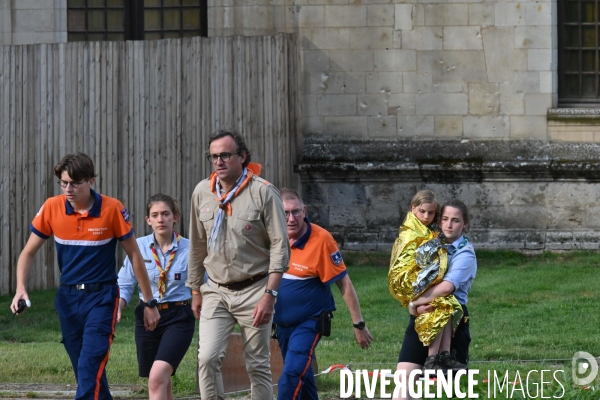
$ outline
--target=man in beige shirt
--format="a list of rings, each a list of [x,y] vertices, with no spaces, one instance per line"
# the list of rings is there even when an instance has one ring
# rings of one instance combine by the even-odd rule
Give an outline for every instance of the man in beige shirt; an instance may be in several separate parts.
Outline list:
[[[272,400],[272,386],[269,345],[274,305],[282,275],[288,268],[290,250],[282,200],[276,188],[260,177],[260,164],[250,163],[250,153],[241,134],[218,130],[209,140],[209,159],[215,169],[209,179],[202,180],[196,187],[192,196],[189,238],[190,242],[187,286],[192,289],[192,310],[200,320],[199,341],[199,383],[202,400],[224,399],[220,369],[230,335],[236,323],[239,324],[244,340],[244,354],[251,383],[253,399]],[[206,271],[209,279],[203,284]]]

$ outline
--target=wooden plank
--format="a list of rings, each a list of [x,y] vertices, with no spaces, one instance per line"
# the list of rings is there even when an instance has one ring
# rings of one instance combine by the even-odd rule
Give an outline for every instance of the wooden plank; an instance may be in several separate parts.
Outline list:
[[[98,63],[99,61],[99,71],[97,84],[98,94],[98,120],[97,124],[98,128],[96,144],[96,159],[99,165],[97,175],[101,178],[101,185],[97,186],[101,193],[106,193],[110,184],[107,178],[107,139],[109,134],[109,130],[107,124],[107,85],[108,51],[110,42],[101,42],[99,48]]]
[[[103,167],[102,172],[103,180],[105,183],[102,189],[103,193],[114,197],[112,188],[113,184],[111,173],[112,169],[110,156],[111,152],[110,149],[113,133],[112,114],[112,100],[113,96],[112,89],[112,83],[113,75],[112,66],[113,58],[112,56],[113,42],[106,42],[103,47],[102,75],[101,84],[102,96],[101,117],[101,121],[103,136],[101,143],[101,154],[100,161]]]
[[[200,139],[200,151],[205,154],[207,153],[209,148],[208,144],[209,140],[209,136],[215,129],[212,119],[212,111],[213,103],[211,95],[211,87],[215,78],[211,75],[212,71],[211,67],[213,54],[211,50],[213,41],[211,40],[203,40],[202,53],[202,77],[204,78],[202,86],[202,113],[203,117],[201,123],[202,123],[202,127]],[[199,180],[209,176],[212,170],[212,166],[208,160],[203,157],[202,159],[201,168],[199,168]]]
[[[16,129],[16,110],[17,106],[16,101],[16,95],[17,89],[16,85],[17,63],[17,50],[16,46],[10,46],[6,54],[9,65],[5,67],[6,74],[8,79],[7,88],[8,103],[7,110],[9,117],[8,124],[10,133],[7,137],[8,147],[8,158],[7,162],[8,176],[8,182],[7,187],[8,193],[7,200],[9,213],[5,216],[8,223],[6,232],[10,232],[9,242],[11,247],[11,251],[9,255],[9,261],[11,266],[16,265],[17,256],[17,250],[20,246],[20,242],[16,233],[17,229],[16,226],[17,222],[16,215],[16,170],[15,166],[16,158],[16,142],[17,138]],[[16,281],[16,274],[11,269],[10,282],[10,288],[15,287]]]
[[[159,154],[159,150],[163,144],[162,141],[167,138],[160,138],[160,132],[167,133],[164,124],[165,104],[161,102],[162,96],[165,89],[160,72],[163,68],[161,54],[163,41],[153,41],[145,43],[147,51],[146,57],[150,60],[145,62],[147,73],[145,77],[147,95],[144,106],[148,117],[148,122],[144,136],[147,140],[146,150],[143,155],[145,164],[147,168],[144,174],[148,180],[148,184],[145,193],[139,194],[146,199],[153,194],[157,192],[157,182],[162,182],[164,178],[162,175],[161,167],[163,160]],[[139,229],[139,236],[143,234],[144,229],[140,224]],[[137,176],[141,173],[137,171]],[[142,210],[137,210],[139,214]]]
[[[88,138],[87,150],[94,161],[99,180],[96,189],[101,192],[103,185],[103,179],[101,175],[102,167],[100,156],[100,150],[99,143],[102,139],[103,134],[100,123],[100,104],[101,100],[100,85],[101,70],[100,61],[100,50],[101,42],[91,42],[90,45],[90,93],[89,97],[90,111],[88,134]]]
[[[232,122],[232,103],[235,95],[231,83],[233,76],[232,48],[233,38],[230,36],[223,38],[221,50],[222,54],[223,86],[223,95],[221,96],[222,102],[221,126],[228,130],[232,130],[234,126]]]
[[[148,193],[148,196],[159,191],[166,192],[171,195],[169,182],[170,172],[166,170],[169,163],[169,148],[174,144],[171,140],[173,115],[171,107],[171,103],[174,95],[170,77],[173,72],[171,62],[172,52],[172,40],[164,40],[156,42],[160,44],[157,53],[157,61],[160,66],[160,70],[157,76],[158,81],[157,84],[160,88],[160,95],[156,97],[157,106],[160,110],[160,131],[156,133],[154,140],[156,145],[155,151],[157,172],[156,179],[159,180],[161,188],[158,190],[158,183],[154,192]]]
[[[107,136],[108,140],[107,156],[109,163],[107,177],[109,180],[110,196],[119,198],[120,194],[119,190],[118,177],[119,170],[118,166],[119,154],[118,156],[119,147],[119,134],[121,131],[121,126],[120,121],[123,116],[121,112],[122,108],[120,106],[123,97],[120,88],[120,74],[123,69],[123,56],[124,48],[123,43],[110,42],[110,55],[109,72],[107,86],[107,121],[109,128]]]
[[[9,293],[13,267],[14,267],[11,258],[11,247],[9,218],[10,212],[8,196],[10,192],[10,163],[11,159],[10,152],[10,122],[12,118],[10,103],[10,46],[0,46],[0,154],[0,264],[0,295],[5,295]]]
[[[175,40],[175,53],[172,59],[174,64],[174,72],[172,75],[172,81],[175,86],[175,97],[173,101],[174,111],[175,116],[174,121],[172,137],[172,141],[175,145],[171,147],[170,162],[173,168],[168,168],[171,172],[171,186],[172,194],[176,199],[180,199],[182,194],[181,175],[181,171],[182,155],[181,151],[182,125],[181,117],[182,109],[181,99],[182,93],[181,81],[182,63],[182,40]],[[190,197],[193,190],[189,189]]]
[[[39,51],[33,51],[36,55],[36,60],[33,66],[32,71],[35,75],[36,80],[34,93],[35,103],[34,125],[31,132],[32,137],[39,131],[39,140],[31,140],[35,146],[33,157],[35,174],[33,178],[32,184],[35,188],[35,195],[30,201],[28,208],[30,210],[40,206],[46,197],[45,193],[45,189],[49,183],[46,175],[48,170],[45,154],[47,149],[48,141],[47,110],[49,106],[48,101],[48,93],[51,76],[48,70],[48,50],[49,45],[43,44],[38,47]],[[47,287],[48,282],[47,275],[48,258],[53,254],[48,254],[46,246],[43,251],[39,252],[38,261],[39,266],[37,280],[40,287]],[[35,214],[30,214],[32,220]],[[33,180],[38,182],[33,184]]]
[[[10,65],[9,69],[10,111],[10,132],[12,133],[9,137],[9,156],[10,160],[9,167],[10,172],[9,191],[8,202],[9,200],[9,210],[14,211],[9,213],[9,227],[11,247],[10,261],[11,265],[15,265],[18,257],[17,250],[23,247],[18,233],[20,221],[17,217],[17,204],[18,204],[16,188],[17,182],[17,171],[16,167],[18,132],[18,102],[20,99],[20,91],[16,81],[19,79],[19,58],[22,47],[12,46],[9,51]],[[16,284],[16,276],[11,274],[11,288],[14,288]]]
[[[17,94],[16,103],[16,117],[15,132],[17,140],[16,147],[16,181],[15,188],[21,188],[27,187],[26,176],[29,171],[27,162],[26,145],[27,136],[26,123],[26,113],[28,101],[27,70],[27,47],[23,46],[18,49],[17,63],[17,71],[15,83],[20,90]],[[17,226],[15,227],[16,233],[19,243],[18,247],[23,248],[24,242],[24,227],[25,219],[24,215],[27,211],[24,206],[28,202],[29,195],[29,191],[23,191],[16,204]],[[35,281],[29,286],[35,288]]]
[[[45,151],[44,168],[44,176],[47,183],[42,185],[43,191],[40,202],[52,196],[54,187],[53,170],[55,163],[53,155],[55,146],[55,139],[58,129],[58,122],[60,118],[60,108],[59,90],[60,86],[59,77],[59,70],[60,44],[50,44],[48,54],[48,75],[49,79],[48,92],[48,107],[46,111],[48,126],[47,146]],[[48,240],[45,246],[46,256],[45,272],[46,280],[44,287],[55,287],[59,282],[59,278],[55,271],[55,263],[54,240]]]
[[[144,151],[147,144],[145,134],[145,121],[147,116],[145,100],[147,89],[148,62],[146,58],[146,53],[147,42],[137,42],[135,46],[136,73],[136,109],[137,113],[136,124],[134,131],[135,150],[135,154],[133,155],[136,168],[129,172],[129,177],[134,182],[133,201],[130,210],[133,225],[138,227],[136,217],[140,213],[135,210],[140,210],[144,208],[145,203],[144,198],[147,191],[147,182],[148,178],[145,172],[146,168],[144,156]]]

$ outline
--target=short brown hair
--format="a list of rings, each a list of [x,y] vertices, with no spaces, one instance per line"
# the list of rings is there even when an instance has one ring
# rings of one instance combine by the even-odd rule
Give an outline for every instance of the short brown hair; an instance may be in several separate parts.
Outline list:
[[[85,153],[80,152],[75,154],[66,154],[54,168],[54,175],[60,179],[63,172],[66,171],[71,179],[76,182],[91,179],[96,177],[94,164],[91,158]]]
[[[150,197],[147,203],[146,210],[146,215],[148,218],[150,210],[154,204],[160,202],[164,202],[170,209],[174,216],[175,215],[180,216],[181,214],[179,206],[176,200],[172,197],[165,194],[159,193]]]
[[[246,155],[245,161],[242,165],[243,168],[246,168],[251,161],[251,154],[246,144],[243,136],[237,132],[233,131],[219,130],[210,135],[209,140],[208,147],[214,141],[222,138],[228,136],[232,137],[236,144],[236,152],[240,152],[243,151]]]
[[[291,200],[296,199],[300,201],[300,203],[304,204],[304,203],[299,193],[295,190],[287,188],[282,188],[280,191],[281,198],[284,200]]]

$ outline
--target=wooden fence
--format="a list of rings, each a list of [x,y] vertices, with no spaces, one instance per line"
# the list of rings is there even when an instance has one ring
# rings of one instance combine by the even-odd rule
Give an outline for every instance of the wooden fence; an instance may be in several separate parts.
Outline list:
[[[299,60],[296,36],[281,34],[267,37],[226,37],[126,42],[87,42],[0,47],[0,295],[15,291],[17,259],[30,233],[28,225],[46,198],[61,193],[52,169],[64,154],[80,151],[88,153],[95,162],[98,175],[94,189],[104,194],[118,198],[128,207],[137,236],[150,233],[144,221],[145,201],[152,194],[162,192],[173,195],[180,203],[183,215],[178,229],[187,236],[190,197],[195,185],[210,174],[211,166],[205,158],[208,135],[218,129],[234,129],[245,135],[254,160],[263,164],[263,177],[278,186],[297,186],[292,166],[297,163],[301,140],[299,82]],[[48,240],[36,256],[29,280],[29,289],[56,287],[60,281],[55,257],[53,240]],[[123,252],[119,252],[118,264],[122,263]]]

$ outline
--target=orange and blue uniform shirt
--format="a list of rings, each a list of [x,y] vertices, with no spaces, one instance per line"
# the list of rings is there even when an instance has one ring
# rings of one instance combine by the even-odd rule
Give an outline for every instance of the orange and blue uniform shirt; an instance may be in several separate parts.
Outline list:
[[[48,199],[34,218],[30,226],[32,232],[43,239],[47,239],[54,234],[58,264],[61,275],[61,285],[71,285],[117,281],[115,252],[117,240],[122,241],[133,235],[134,231],[129,220],[129,214],[127,210],[119,200],[90,191],[96,201],[87,213],[81,214],[75,211],[64,195],[55,196]]]
[[[305,218],[308,228],[304,235],[294,242],[291,248],[290,262],[288,271],[283,275],[275,308],[274,322],[283,325],[297,325],[311,318],[316,317],[324,311],[334,311],[336,308],[330,285],[347,275],[347,271],[337,244],[329,232],[317,225],[311,223]]]

